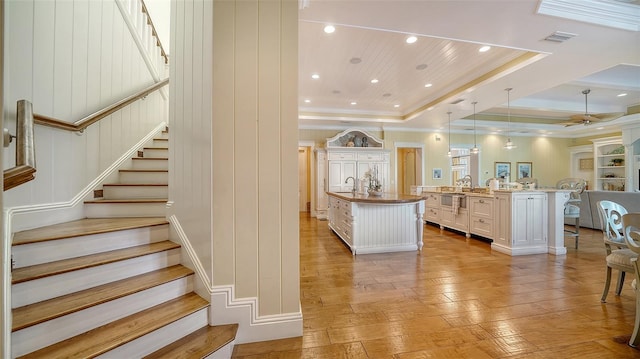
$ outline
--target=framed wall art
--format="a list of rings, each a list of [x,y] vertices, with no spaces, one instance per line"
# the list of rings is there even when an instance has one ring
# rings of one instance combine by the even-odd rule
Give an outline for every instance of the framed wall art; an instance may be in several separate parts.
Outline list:
[[[495,178],[507,178],[510,176],[511,170],[511,163],[509,162],[495,162]]]
[[[442,169],[440,168],[433,168],[433,173],[432,171],[433,177],[433,179],[442,179]]]
[[[533,177],[532,174],[532,162],[517,162],[517,179],[528,177],[530,178]]]

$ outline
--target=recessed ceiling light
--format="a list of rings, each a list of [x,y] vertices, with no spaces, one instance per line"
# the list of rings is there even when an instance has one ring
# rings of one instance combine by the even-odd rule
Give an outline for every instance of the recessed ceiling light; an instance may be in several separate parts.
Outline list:
[[[371,83],[374,84],[378,83],[378,79],[373,79],[372,78]]]
[[[415,36],[411,36],[407,37],[405,41],[407,42],[405,43],[411,44],[415,43],[417,41],[417,37]]]
[[[429,111],[433,110],[434,107],[431,107],[427,108],[427,111]]]
[[[357,102],[354,101],[354,102],[349,103],[352,105],[357,105]]]
[[[362,61],[361,58],[353,57],[355,58],[351,58],[350,61],[351,64],[358,64]]]
[[[398,108],[401,106],[399,104],[395,104],[394,107],[394,108]]]
[[[312,101],[308,99],[305,99],[304,101],[305,103],[309,103]]]
[[[595,129],[600,130],[604,129],[604,127],[598,127]]]
[[[423,70],[427,68],[429,66],[426,64],[420,64],[416,66],[416,70]]]
[[[621,93],[616,96],[618,97],[622,97],[627,96],[627,93]]]
[[[490,50],[491,48],[491,46],[484,45],[486,46],[482,46],[479,50],[479,52],[486,52]]]
[[[430,83],[428,83],[423,86],[427,88],[429,87],[431,87],[434,86]]]
[[[334,32],[335,32],[335,27],[332,25],[328,25],[324,27],[324,32],[328,34],[330,34]]]
[[[317,74],[312,74],[312,79],[318,79],[321,77]]]

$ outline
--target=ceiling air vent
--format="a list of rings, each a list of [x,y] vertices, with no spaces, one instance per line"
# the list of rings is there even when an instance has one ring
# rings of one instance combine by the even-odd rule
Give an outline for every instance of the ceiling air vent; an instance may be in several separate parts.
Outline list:
[[[558,31],[556,31],[550,35],[545,38],[544,40],[548,41],[557,42],[563,42],[568,40],[578,35],[576,34]]]

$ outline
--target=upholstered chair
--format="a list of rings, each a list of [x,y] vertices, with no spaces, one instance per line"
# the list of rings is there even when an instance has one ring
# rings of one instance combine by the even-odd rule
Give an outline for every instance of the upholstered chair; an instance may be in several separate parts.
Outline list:
[[[630,259],[638,257],[635,252],[627,248],[623,232],[622,220],[622,216],[628,213],[626,209],[618,203],[604,200],[597,202],[597,207],[600,218],[602,224],[603,238],[606,251],[606,280],[601,302],[606,302],[611,280],[612,269],[619,270],[618,281],[616,288],[616,295],[620,295],[624,282],[626,272],[634,273],[634,269]]]
[[[637,255],[640,255],[640,213],[630,213],[622,216],[622,222],[625,241],[629,249]],[[635,278],[632,285],[636,294],[636,310],[634,328],[632,335],[629,341],[629,345],[636,348],[640,343],[640,265],[638,262],[638,257],[631,260],[634,268]]]
[[[566,234],[567,232],[569,236],[575,237],[575,248],[578,249],[579,232],[580,224],[579,220],[580,218],[580,210],[581,194],[585,189],[587,184],[585,180],[580,178],[567,178],[557,181],[556,188],[572,190],[569,199],[565,205],[564,212],[565,224],[568,219],[572,220],[575,229],[573,231],[564,229]]]

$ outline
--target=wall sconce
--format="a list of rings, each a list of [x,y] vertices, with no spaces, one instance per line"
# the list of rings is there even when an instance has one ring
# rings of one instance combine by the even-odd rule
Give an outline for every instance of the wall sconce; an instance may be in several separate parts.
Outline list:
[[[435,134],[435,141],[441,141],[441,137],[437,134]]]

